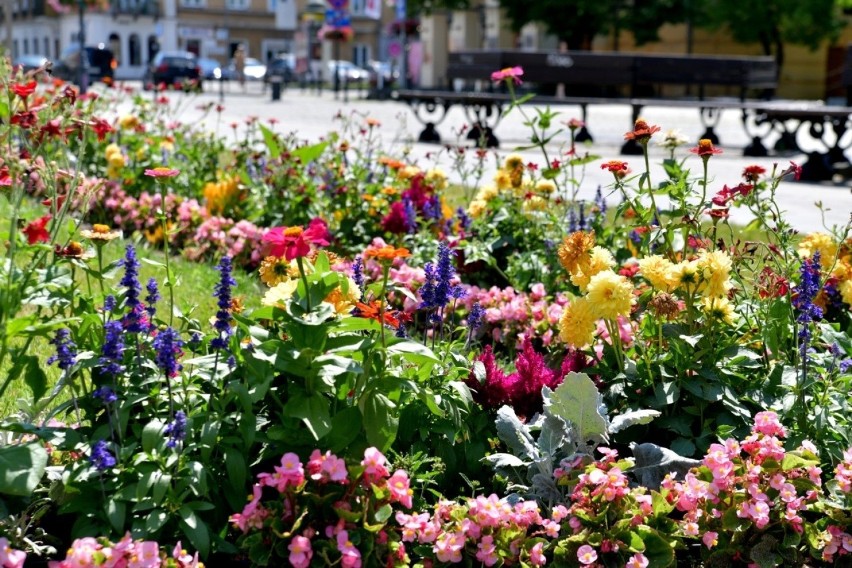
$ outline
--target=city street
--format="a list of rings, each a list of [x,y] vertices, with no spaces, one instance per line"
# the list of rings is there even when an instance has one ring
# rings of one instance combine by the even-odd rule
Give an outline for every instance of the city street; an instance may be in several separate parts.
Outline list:
[[[221,118],[210,112],[205,123],[212,131],[218,123],[219,134],[231,137],[235,135],[230,123],[244,125],[247,117],[255,117],[269,126],[269,119],[276,119],[275,129],[314,143],[332,130],[341,129],[342,121],[334,118],[339,115],[359,120],[370,117],[382,123],[379,129],[388,153],[396,157],[406,152],[409,160],[425,168],[438,165],[450,173],[450,162],[447,152],[440,152],[441,145],[416,143],[422,126],[407,105],[393,101],[365,100],[365,90],[349,90],[346,103],[342,93],[308,91],[293,86],[283,90],[281,100],[272,102],[269,89],[263,90],[261,83],[250,83],[244,92],[235,85],[225,87]],[[788,213],[790,221],[799,231],[815,231],[848,224],[852,210],[852,194],[849,179],[844,181],[817,183],[782,181],[777,194],[780,208]],[[630,107],[623,105],[594,105],[589,107],[588,126],[596,142],[577,151],[600,155],[601,160],[590,164],[581,172],[579,198],[590,200],[600,185],[606,193],[613,176],[600,168],[600,162],[616,159],[627,161],[634,173],[645,169],[641,156],[621,156],[619,152],[624,133],[632,129]],[[780,172],[792,162],[802,165],[807,157],[803,154],[750,158],[742,157],[742,150],[750,141],[741,124],[738,110],[723,111],[715,130],[724,153],[711,157],[708,195],[712,195],[725,185],[734,186],[741,182],[741,171],[748,165],[758,164],[770,171],[776,163]],[[704,131],[697,109],[647,107],[643,119],[662,128],[655,141],[670,129],[679,130],[691,143],[677,151],[677,156],[686,160],[695,177],[701,176],[701,159],[686,152]],[[518,109],[513,109],[494,130],[501,143],[498,154],[502,157],[529,142],[530,131]],[[207,84],[205,93],[196,96],[169,92],[170,103],[179,109],[178,121],[199,123],[203,114],[197,107],[220,102],[219,85]],[[460,107],[453,107],[437,128],[444,144],[456,144],[454,132],[470,122]],[[652,182],[659,182],[665,176],[660,163],[668,152],[651,143]],[[548,149],[550,160],[559,159],[567,148],[568,134],[565,128]],[[579,106],[558,107],[557,127],[569,119],[581,117]],[[544,165],[540,149],[520,152],[530,161]],[[749,219],[743,211],[731,210],[734,222],[745,223]],[[820,149],[819,145],[800,137],[799,144],[806,150]],[[497,160],[491,158],[485,180],[490,181]],[[522,107],[527,116],[535,116],[534,106]],[[607,200],[615,203],[619,197],[611,194]],[[769,137],[767,145],[770,149],[776,138]]]

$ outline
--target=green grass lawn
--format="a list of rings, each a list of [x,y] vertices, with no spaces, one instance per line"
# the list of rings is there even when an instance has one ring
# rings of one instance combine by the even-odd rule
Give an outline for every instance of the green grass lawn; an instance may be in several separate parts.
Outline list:
[[[219,273],[212,264],[199,264],[174,255],[171,259],[172,270],[179,277],[175,289],[175,304],[182,313],[189,314],[204,325],[214,316],[217,308],[213,290],[219,279]],[[163,284],[165,280],[165,268],[146,263],[143,258],[163,264],[164,256],[161,250],[154,250],[132,239],[118,239],[105,246],[104,253],[104,265],[123,257],[126,243],[131,242],[136,243],[137,254],[141,262],[140,279],[143,289],[148,280],[153,277],[158,281],[161,299],[157,306],[158,317],[165,318],[168,311],[168,291]],[[233,295],[241,297],[244,306],[249,310],[258,307],[266,288],[255,274],[248,274],[239,269],[234,269],[234,276],[238,284]],[[9,416],[21,406],[30,406],[33,396],[22,378],[18,378],[6,391],[0,399],[0,418]],[[29,353],[44,361],[49,381],[48,391],[59,377],[59,371],[55,366],[47,367],[46,360],[55,352],[53,347],[46,339],[38,338],[29,346]],[[43,214],[43,207],[33,203],[27,203],[20,214],[28,221]],[[7,223],[10,216],[10,206],[6,200],[0,199],[0,223]],[[118,271],[106,293],[117,293],[123,271]],[[7,378],[11,362],[7,361],[0,369],[0,384]],[[87,294],[88,285],[84,276],[79,276],[78,285]],[[9,227],[3,226],[0,231],[5,233]]]

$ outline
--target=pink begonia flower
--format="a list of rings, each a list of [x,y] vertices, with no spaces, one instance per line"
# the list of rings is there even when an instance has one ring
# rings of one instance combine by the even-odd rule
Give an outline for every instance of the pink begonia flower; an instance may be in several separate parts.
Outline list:
[[[181,567],[186,568],[197,568],[198,564],[198,554],[197,550],[194,556],[190,556],[186,550],[182,548],[182,543],[178,541],[172,552],[172,558],[178,561]]]
[[[5,568],[22,568],[27,556],[25,552],[18,550],[12,549],[8,540],[4,537],[0,537],[0,567]]]
[[[491,78],[492,81],[498,82],[510,79],[517,85],[520,85],[523,81],[519,78],[524,75],[523,69],[519,66],[515,66],[499,70],[492,73]]]
[[[588,545],[582,545],[577,551],[577,557],[580,563],[586,565],[594,563],[598,557],[596,550],[592,546]]]
[[[754,420],[753,432],[760,433],[770,436],[786,436],[786,430],[780,422],[777,413],[770,411],[764,411],[756,414]]]
[[[489,567],[497,563],[499,557],[496,551],[496,547],[493,541],[493,536],[489,535],[485,535],[479,542],[477,546],[476,559],[480,562]]]
[[[640,553],[636,553],[628,560],[626,564],[626,568],[646,568],[649,564],[649,560],[644,555]]]
[[[361,555],[359,551],[349,539],[347,531],[341,530],[337,535],[337,540],[338,550],[341,554],[341,565],[346,568],[360,568],[361,564]]]
[[[443,532],[438,538],[433,547],[433,551],[440,562],[451,563],[457,563],[462,561],[462,553],[466,540],[464,534],[460,532]]]
[[[361,465],[365,467],[364,476],[366,481],[373,483],[388,476],[389,472],[386,467],[387,462],[385,457],[376,447],[370,447],[365,450],[363,459]]]
[[[310,539],[303,536],[294,536],[287,549],[290,551],[289,560],[294,568],[308,568],[313,554]]]
[[[718,533],[713,531],[708,531],[702,536],[702,540],[705,545],[709,549],[711,549],[718,544]]]
[[[530,563],[534,566],[542,566],[546,564],[547,560],[543,553],[544,542],[540,542],[535,544],[530,551]]]
[[[157,542],[149,541],[144,541],[134,546],[134,553],[127,564],[128,568],[159,568],[161,561],[159,554],[159,546]]]
[[[413,491],[409,487],[410,484],[408,474],[403,470],[397,470],[388,480],[388,487],[390,491],[392,501],[398,502],[407,508],[411,508]]]

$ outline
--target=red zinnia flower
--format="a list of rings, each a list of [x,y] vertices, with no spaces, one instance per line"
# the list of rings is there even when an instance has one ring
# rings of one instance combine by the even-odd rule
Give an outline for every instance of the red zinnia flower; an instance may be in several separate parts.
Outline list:
[[[742,176],[746,181],[753,183],[758,181],[759,177],[766,172],[765,168],[758,165],[751,165],[746,167],[743,171]]]
[[[491,80],[497,82],[505,80],[509,80],[513,81],[515,85],[519,85],[523,82],[520,78],[524,73],[522,68],[518,66],[506,68],[496,71],[491,74]]]
[[[31,245],[41,242],[48,242],[50,239],[49,233],[46,229],[47,224],[51,218],[49,214],[29,223],[22,231],[27,236],[28,242]]]
[[[729,217],[729,208],[712,208],[708,210],[708,215],[715,219],[725,219]]]
[[[26,111],[18,111],[10,118],[10,123],[18,125],[21,129],[29,129],[36,124],[36,115],[31,109]]]
[[[144,175],[155,178],[165,178],[174,177],[180,174],[180,170],[164,167],[157,167],[152,169],[147,169],[144,171]]]
[[[627,162],[616,160],[612,160],[602,164],[601,168],[609,171],[617,178],[624,178],[630,171]]]
[[[0,186],[12,186],[12,180],[9,171],[8,166],[2,166],[0,169]]]
[[[262,238],[267,248],[267,254],[279,257],[283,257],[288,261],[307,256],[310,252],[312,244],[322,246],[326,246],[330,244],[327,239],[328,233],[326,226],[312,223],[306,230],[302,226],[282,227],[277,227],[269,230]]]
[[[106,121],[102,119],[98,118],[94,118],[92,123],[90,124],[92,128],[95,132],[99,141],[103,141],[108,133],[114,131],[110,124]]]
[[[12,89],[15,94],[21,98],[26,98],[34,92],[38,83],[34,80],[24,84],[16,84],[12,86]]]
[[[723,153],[722,150],[714,147],[712,141],[709,139],[700,139],[697,146],[689,150],[690,152],[698,155],[704,158],[709,158],[709,156]]]
[[[653,126],[649,125],[644,119],[636,119],[634,126],[634,130],[629,132],[625,133],[624,138],[626,140],[634,140],[642,144],[647,144],[653,134],[660,131],[660,127],[655,125]]]

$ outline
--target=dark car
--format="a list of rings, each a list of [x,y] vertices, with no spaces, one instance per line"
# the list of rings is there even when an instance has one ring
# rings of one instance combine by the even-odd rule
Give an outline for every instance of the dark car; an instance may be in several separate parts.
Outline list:
[[[87,46],[84,51],[86,55],[84,63],[89,84],[100,81],[109,84],[113,83],[115,70],[117,66],[117,62],[111,50],[107,49],[102,45],[97,46]],[[78,83],[80,79],[80,67],[81,61],[79,45],[69,45],[62,53],[59,59],[53,66],[53,75],[58,78],[69,82]]]
[[[161,85],[171,86],[192,84],[200,90],[203,80],[198,60],[193,53],[186,51],[178,51],[176,52],[159,52],[150,65],[143,79],[143,84],[146,89],[155,88]]]
[[[267,66],[266,73],[264,77],[264,82],[268,83],[272,80],[280,80],[286,84],[296,80],[296,74],[294,68],[294,59],[291,57],[278,57],[270,61]]]
[[[222,67],[219,62],[214,59],[206,58],[198,58],[198,64],[201,69],[202,80],[219,80],[223,78]]]

